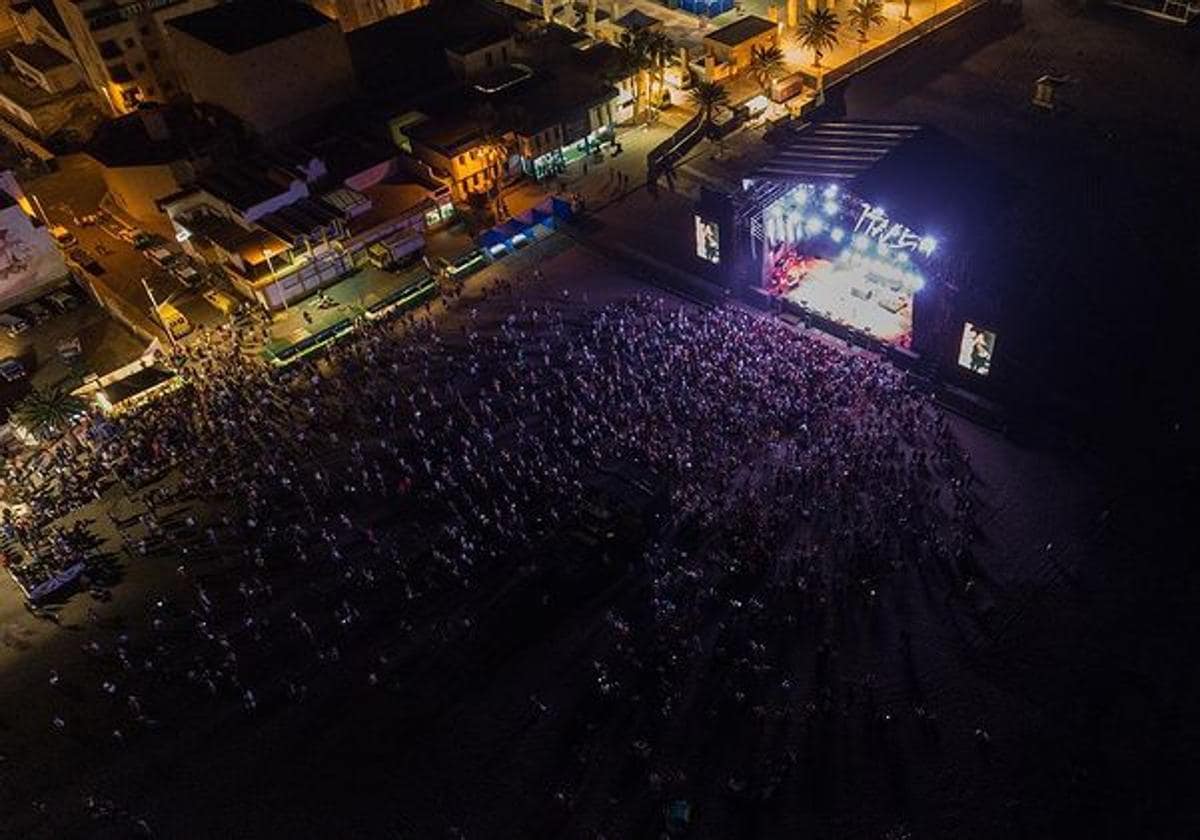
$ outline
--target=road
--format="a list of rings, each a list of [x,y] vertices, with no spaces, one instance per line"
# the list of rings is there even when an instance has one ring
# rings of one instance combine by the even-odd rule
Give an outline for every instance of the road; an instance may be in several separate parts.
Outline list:
[[[117,308],[136,331],[146,337],[155,336],[165,341],[166,337],[154,316],[146,289],[147,284],[158,303],[169,301],[180,306],[190,319],[198,306],[207,310],[199,315],[201,321],[213,317],[215,311],[202,302],[197,292],[187,289],[166,272],[156,267],[128,243],[96,225],[83,226],[79,220],[97,211],[106,192],[99,166],[84,155],[73,155],[60,158],[60,169],[31,182],[27,191],[39,200],[50,223],[62,225],[75,235],[83,249],[93,256],[104,268],[103,276],[86,278],[97,294],[111,301],[107,308]],[[151,232],[160,233],[167,227],[164,216],[163,224]]]

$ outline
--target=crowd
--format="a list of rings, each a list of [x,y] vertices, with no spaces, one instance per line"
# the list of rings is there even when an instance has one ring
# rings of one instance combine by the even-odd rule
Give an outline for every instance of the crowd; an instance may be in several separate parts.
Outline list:
[[[46,725],[117,749],[200,696],[253,714],[333,689],[343,677],[420,702],[402,663],[454,651],[469,660],[487,635],[493,644],[522,616],[499,615],[496,593],[518,587],[544,606],[567,597],[554,589],[562,568],[586,562],[646,584],[604,606],[604,634],[588,664],[588,696],[569,700],[530,692],[531,716],[570,716],[572,754],[586,756],[617,709],[635,710],[622,727],[640,774],[628,787],[666,797],[686,786],[688,741],[699,728],[724,745],[730,795],[767,798],[796,761],[785,737],[763,752],[764,734],[799,718],[813,725],[840,708],[859,707],[881,726],[891,712],[875,699],[869,680],[856,688],[837,678],[837,642],[878,605],[890,576],[910,570],[950,599],[969,598],[974,576],[972,471],[940,410],[888,363],[734,308],[704,309],[645,294],[593,306],[537,277],[456,304],[457,322],[436,323],[423,312],[363,326],[351,339],[279,371],[247,357],[234,330],[213,331],[187,350],[186,386],[114,421],[102,437],[64,461],[52,478],[59,495],[31,494],[7,527],[27,540],[51,535],[75,551],[55,524],[66,503],[93,500],[104,482],[120,482],[141,513],[115,523],[130,563],[165,563],[180,575],[185,596],[151,597],[142,620],[105,635],[98,615],[86,673],[69,676],[106,703],[65,708]],[[595,490],[595,478],[625,465],[653,478],[666,503],[639,509],[644,539],[606,542],[586,557],[559,536],[584,530],[599,506],[621,506]],[[576,806],[580,773],[565,773],[549,798],[565,814]],[[925,725],[937,715],[918,697],[911,703]],[[393,629],[385,643],[369,632],[384,624]],[[734,737],[746,724],[759,736]]]

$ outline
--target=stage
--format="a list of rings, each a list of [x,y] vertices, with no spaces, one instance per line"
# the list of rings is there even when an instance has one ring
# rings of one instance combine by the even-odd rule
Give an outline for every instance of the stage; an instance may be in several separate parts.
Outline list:
[[[797,184],[766,206],[752,229],[761,248],[761,285],[769,294],[794,302],[811,313],[864,333],[874,339],[907,349],[912,347],[916,298],[925,285],[923,270],[938,245],[932,237],[917,235],[901,223],[890,220],[883,209],[866,203],[835,185]]]

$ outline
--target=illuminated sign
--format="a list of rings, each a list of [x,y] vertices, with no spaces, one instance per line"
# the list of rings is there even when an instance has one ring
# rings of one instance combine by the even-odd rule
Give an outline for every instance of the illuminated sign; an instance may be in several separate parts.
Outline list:
[[[937,246],[936,240],[929,236],[920,236],[901,223],[891,221],[882,208],[864,204],[854,228],[855,233],[877,241],[880,248],[885,248],[895,251],[915,251],[927,256],[931,255]]]

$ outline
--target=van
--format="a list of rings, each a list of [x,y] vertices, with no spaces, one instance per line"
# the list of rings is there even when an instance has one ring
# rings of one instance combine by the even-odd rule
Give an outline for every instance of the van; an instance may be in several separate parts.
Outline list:
[[[235,298],[219,290],[212,289],[204,292],[202,296],[211,305],[226,316],[231,316],[237,312],[240,308],[240,302]]]
[[[162,324],[169,332],[173,338],[178,339],[188,335],[192,329],[192,325],[182,313],[170,303],[162,303],[157,306],[157,311]]]

